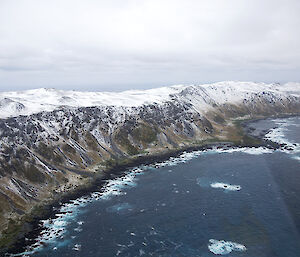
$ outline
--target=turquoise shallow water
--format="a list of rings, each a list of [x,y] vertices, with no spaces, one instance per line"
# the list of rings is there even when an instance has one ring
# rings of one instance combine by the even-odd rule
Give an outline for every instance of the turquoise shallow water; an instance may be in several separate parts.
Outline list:
[[[300,172],[297,148],[300,141],[299,130],[300,118],[290,118],[282,120],[269,120],[256,122],[253,126],[260,130],[282,126],[285,128],[275,132],[289,143],[294,144],[294,151],[286,152],[263,149],[244,149],[229,151],[213,150],[188,154],[155,167],[141,167],[130,172],[122,179],[110,181],[105,192],[101,194],[95,193],[91,198],[83,198],[68,205],[63,206],[62,210],[71,212],[64,213],[55,220],[43,222],[53,238],[45,241],[45,245],[30,255],[35,256],[186,256],[212,256],[221,255],[234,256],[287,257],[300,256]]]

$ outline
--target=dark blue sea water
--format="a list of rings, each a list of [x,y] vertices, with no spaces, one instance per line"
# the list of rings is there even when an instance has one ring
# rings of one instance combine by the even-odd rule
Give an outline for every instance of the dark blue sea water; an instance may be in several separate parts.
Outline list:
[[[33,256],[82,256],[86,257],[135,256],[214,256],[219,255],[257,257],[300,257],[300,165],[299,154],[300,136],[299,131],[300,117],[286,119],[258,121],[252,125],[258,131],[273,128],[268,135],[270,139],[286,143],[293,147],[293,151],[274,151],[262,148],[257,149],[213,150],[188,154],[156,166],[141,167],[127,174],[125,178],[111,181],[104,193],[95,193],[92,197],[79,199],[63,206],[62,210],[69,210],[69,214],[58,215],[57,220],[44,221],[45,233],[39,240],[45,242],[45,247],[36,246],[34,252],[27,251]]]

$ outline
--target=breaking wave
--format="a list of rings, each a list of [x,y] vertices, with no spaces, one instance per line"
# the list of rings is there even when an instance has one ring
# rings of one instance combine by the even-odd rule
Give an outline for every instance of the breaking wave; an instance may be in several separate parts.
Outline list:
[[[46,220],[42,220],[40,224],[42,231],[33,244],[27,247],[24,252],[17,254],[12,254],[8,256],[29,256],[34,253],[40,251],[44,248],[55,250],[75,239],[75,236],[68,240],[65,238],[67,231],[67,225],[76,223],[76,216],[84,211],[86,205],[94,201],[103,200],[107,200],[121,195],[126,194],[125,189],[137,186],[138,175],[144,174],[145,169],[146,170],[169,166],[175,166],[181,163],[185,163],[201,155],[210,154],[227,154],[242,153],[255,155],[272,153],[274,150],[263,147],[251,148],[246,147],[238,148],[228,148],[212,147],[214,148],[190,152],[185,152],[177,157],[171,157],[166,161],[156,163],[148,165],[142,165],[127,171],[123,176],[108,180],[99,192],[94,192],[88,196],[81,197],[75,200],[70,200],[69,202],[62,204],[54,218],[50,218]],[[215,183],[210,185],[216,188],[222,188],[226,190],[237,191],[241,189],[241,186],[221,183]],[[106,210],[109,211],[119,211],[125,208],[130,209],[129,203],[127,206],[121,204],[120,206],[113,206]],[[81,232],[83,223],[77,221],[77,227],[73,230],[76,232]],[[74,250],[79,251],[82,245],[75,243],[73,249]]]
[[[287,119],[288,120],[273,120],[273,121],[277,127],[272,129],[265,135],[265,139],[275,142],[281,145],[280,151],[288,154],[292,155],[291,158],[296,159],[294,160],[300,161],[300,155],[299,157],[300,149],[300,144],[294,141],[289,141],[286,136],[286,132],[289,131],[288,127],[291,126],[295,126],[299,127],[299,125],[297,124],[292,123],[292,121]]]
[[[237,191],[241,190],[241,186],[239,185],[234,185],[223,183],[217,182],[215,183],[211,183],[211,187],[214,188],[218,188],[223,189],[229,191]]]
[[[275,123],[277,127],[270,130],[265,136],[266,139],[270,140],[279,144],[284,144],[285,146],[281,151],[289,153],[296,153],[300,152],[300,144],[296,142],[290,142],[286,137],[285,132],[289,131],[288,130],[288,126],[295,125],[285,120],[274,120]]]
[[[229,241],[210,239],[209,241],[208,248],[210,251],[216,255],[226,255],[232,252],[233,251],[237,251],[242,252],[247,250],[247,249],[244,245],[237,243]]]

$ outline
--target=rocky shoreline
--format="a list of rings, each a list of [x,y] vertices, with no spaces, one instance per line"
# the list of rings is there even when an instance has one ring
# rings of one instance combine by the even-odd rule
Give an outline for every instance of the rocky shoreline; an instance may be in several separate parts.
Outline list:
[[[3,256],[20,252],[25,249],[26,246],[31,245],[35,238],[39,235],[42,230],[40,225],[40,221],[45,219],[54,218],[56,214],[60,213],[59,208],[62,204],[69,202],[80,197],[87,197],[104,186],[107,180],[122,176],[128,169],[136,167],[140,165],[146,165],[165,161],[172,157],[177,157],[184,152],[189,152],[212,149],[214,147],[222,149],[246,147],[266,147],[272,149],[277,149],[285,147],[271,141],[263,139],[264,135],[268,132],[261,134],[256,138],[255,144],[238,144],[231,142],[214,142],[182,148],[183,149],[171,150],[153,155],[145,155],[137,156],[134,158],[128,159],[123,163],[118,163],[110,167],[100,174],[96,176],[87,184],[78,188],[71,192],[66,193],[40,207],[41,209],[36,213],[31,215],[31,222],[24,222],[15,242],[5,248],[0,249],[0,256]],[[262,119],[266,119],[266,117],[263,118],[241,121],[240,125],[246,135],[254,138],[251,134],[251,128],[249,124]],[[291,115],[283,115],[270,118],[285,118],[293,116]],[[260,143],[256,143],[258,139]]]
[[[16,241],[10,246],[0,250],[0,256],[6,254],[4,253],[14,254],[19,252],[27,246],[31,244],[35,238],[39,235],[42,230],[40,226],[40,221],[45,219],[54,218],[56,214],[60,213],[59,210],[59,206],[72,200],[82,197],[88,197],[92,193],[99,190],[106,182],[107,180],[122,176],[128,169],[136,167],[140,165],[146,165],[155,163],[165,161],[172,157],[177,157],[184,152],[190,152],[200,150],[212,149],[213,146],[222,147],[229,147],[233,145],[229,143],[211,143],[211,144],[199,146],[194,146],[174,151],[170,151],[159,155],[143,156],[130,161],[130,163],[124,164],[119,164],[106,170],[101,177],[96,178],[88,184],[83,187],[75,189],[74,191],[65,193],[64,195],[41,207],[42,208],[37,215],[32,216],[32,221],[24,223]]]

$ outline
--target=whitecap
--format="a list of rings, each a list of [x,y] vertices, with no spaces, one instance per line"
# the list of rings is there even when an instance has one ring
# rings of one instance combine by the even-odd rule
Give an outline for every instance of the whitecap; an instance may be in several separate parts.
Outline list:
[[[264,147],[239,147],[237,148],[226,148],[212,149],[211,151],[215,152],[216,153],[233,153],[240,152],[252,155],[257,155],[273,153],[274,151],[275,150]]]
[[[72,250],[79,251],[81,250],[81,245],[79,244],[75,244],[72,249]]]
[[[300,144],[295,142],[291,142],[286,138],[285,133],[288,129],[287,127],[291,125],[293,125],[287,121],[276,121],[276,125],[280,126],[275,128],[274,128],[269,131],[264,137],[266,139],[274,142],[279,144],[283,144],[286,146],[285,147],[280,149],[280,151],[291,154],[298,153],[300,152]]]
[[[241,186],[239,185],[233,185],[224,183],[216,182],[215,183],[211,183],[210,186],[213,188],[218,188],[230,191],[237,191],[241,190]]]
[[[77,227],[73,229],[75,230],[74,231],[78,232],[82,232],[82,228],[81,227]]]
[[[246,148],[242,151],[245,153],[249,154],[254,155],[269,154],[274,152],[274,150],[272,149],[267,148],[263,147],[259,147],[255,148],[254,147],[250,148]]]
[[[210,251],[216,255],[226,255],[232,252],[233,251],[240,251],[238,252],[246,251],[247,249],[244,245],[237,243],[229,241],[210,239],[209,241],[208,248]]]

